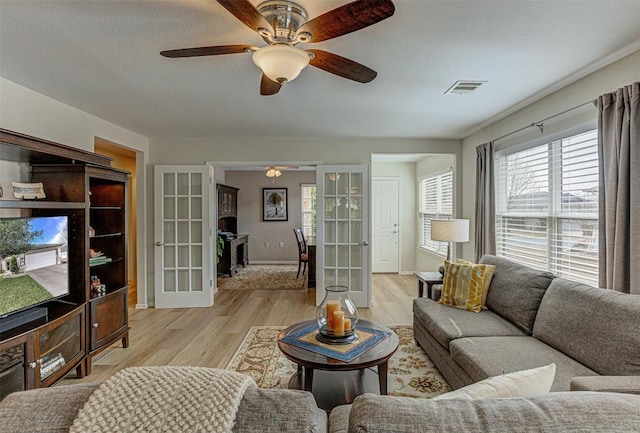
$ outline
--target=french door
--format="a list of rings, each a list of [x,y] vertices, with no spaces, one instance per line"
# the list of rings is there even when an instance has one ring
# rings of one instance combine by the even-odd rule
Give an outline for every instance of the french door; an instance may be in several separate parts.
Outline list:
[[[324,288],[332,285],[347,286],[352,302],[359,307],[368,307],[371,299],[371,276],[369,270],[369,250],[368,246],[369,220],[369,183],[368,166],[364,165],[327,166],[319,165],[316,170],[317,192],[317,264],[316,305],[320,304],[324,296]]]
[[[210,211],[209,207],[211,188],[209,170],[208,166],[163,166],[157,165],[154,170],[155,212],[154,216],[155,270],[155,307],[161,308],[207,307],[213,304],[213,283],[211,253]]]

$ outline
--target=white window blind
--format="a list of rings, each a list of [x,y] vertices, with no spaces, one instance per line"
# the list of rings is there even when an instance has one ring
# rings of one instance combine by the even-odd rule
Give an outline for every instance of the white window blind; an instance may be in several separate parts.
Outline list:
[[[498,255],[543,270],[547,270],[559,276],[597,286],[598,273],[598,170],[597,131],[594,130],[515,153],[496,156],[496,246]]]
[[[450,169],[445,172],[426,177],[419,180],[419,215],[420,225],[419,246],[444,257],[447,251],[447,242],[431,241],[431,219],[438,219],[453,217],[453,171]]]

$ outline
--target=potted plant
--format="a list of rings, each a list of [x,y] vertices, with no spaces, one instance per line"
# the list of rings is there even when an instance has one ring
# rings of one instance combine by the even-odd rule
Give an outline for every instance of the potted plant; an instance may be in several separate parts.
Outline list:
[[[219,263],[220,258],[223,254],[224,250],[224,244],[225,242],[223,237],[219,236],[217,236],[216,251],[216,264]]]

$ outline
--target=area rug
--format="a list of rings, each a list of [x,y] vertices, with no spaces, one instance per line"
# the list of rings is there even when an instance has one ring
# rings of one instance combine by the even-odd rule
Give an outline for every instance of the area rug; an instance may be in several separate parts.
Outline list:
[[[452,390],[422,349],[415,344],[412,327],[408,325],[389,326],[399,337],[400,341],[399,348],[389,361],[388,378],[388,395],[429,398]],[[260,388],[287,388],[290,377],[297,371],[297,366],[282,355],[277,345],[277,336],[286,327],[264,326],[260,326],[251,328],[226,368],[235,371],[250,375]]]
[[[249,265],[245,268],[239,268],[238,273],[234,273],[232,277],[225,280],[218,288],[224,289],[247,290],[294,290],[301,289],[306,287],[306,277],[302,275],[296,279],[297,270],[297,266],[287,265]]]

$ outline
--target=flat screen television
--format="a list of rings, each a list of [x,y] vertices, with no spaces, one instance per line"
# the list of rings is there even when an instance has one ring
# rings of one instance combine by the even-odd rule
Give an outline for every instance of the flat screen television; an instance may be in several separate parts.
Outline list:
[[[69,293],[68,242],[68,216],[48,216],[42,217],[0,218],[0,319],[13,314],[64,296]]]

